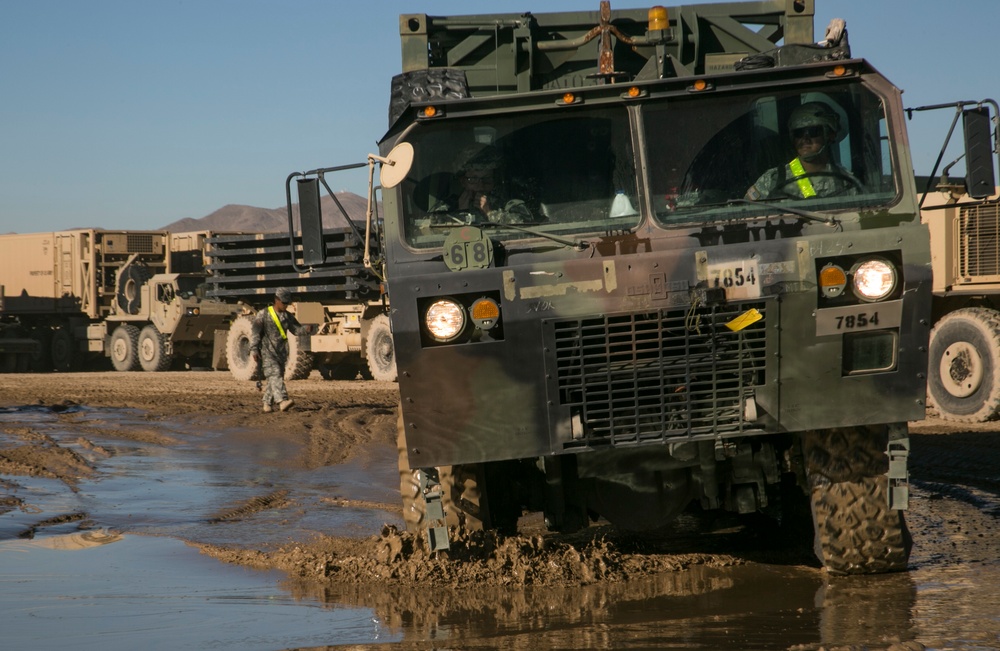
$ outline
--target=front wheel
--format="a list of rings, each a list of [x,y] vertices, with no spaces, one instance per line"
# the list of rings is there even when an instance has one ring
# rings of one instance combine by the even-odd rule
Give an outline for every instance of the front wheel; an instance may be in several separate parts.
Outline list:
[[[366,355],[369,369],[374,380],[393,382],[397,380],[397,373],[391,329],[388,317],[384,314],[380,314],[372,320],[368,333],[366,343]]]
[[[236,318],[232,323],[228,334],[226,346],[227,360],[230,372],[237,381],[246,381],[259,380],[263,377],[258,363],[252,359],[250,348],[250,339],[252,332],[252,317],[243,315]]]
[[[906,570],[912,546],[912,540],[901,511],[890,508],[888,500],[888,430],[885,425],[813,431],[803,434],[802,441],[808,479],[815,535],[815,549],[817,556],[829,572],[836,574],[874,574]]]
[[[987,308],[964,308],[948,314],[937,323],[931,333],[928,376],[928,405],[944,419],[960,422],[984,422],[996,418],[1000,402],[1000,312]]]

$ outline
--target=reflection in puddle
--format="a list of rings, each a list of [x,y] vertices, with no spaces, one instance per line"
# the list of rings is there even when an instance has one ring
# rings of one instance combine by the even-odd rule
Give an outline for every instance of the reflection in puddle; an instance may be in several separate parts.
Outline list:
[[[377,638],[390,639],[366,609],[320,607],[315,602],[302,604],[277,587],[281,577],[278,572],[259,572],[215,562],[183,543],[173,539],[126,535],[114,544],[100,545],[69,554],[27,541],[0,542],[0,647],[7,649],[30,649],[34,651],[133,649],[155,650],[212,649],[223,651],[268,650],[326,644],[333,635],[344,643],[365,643]]]
[[[269,650],[363,644],[416,648],[495,648],[544,650],[558,648],[767,649],[815,649],[832,646],[878,649],[913,640],[932,648],[1000,648],[1000,569],[994,495],[979,492],[974,505],[960,495],[931,499],[917,488],[909,519],[917,543],[910,573],[875,577],[837,578],[807,567],[749,564],[726,568],[700,567],[623,582],[558,589],[441,588],[380,586],[322,586],[219,563],[176,539],[257,547],[307,539],[312,532],[362,536],[379,530],[384,522],[399,524],[398,516],[375,508],[353,508],[337,503],[396,503],[396,458],[307,469],[291,463],[301,452],[291,438],[276,439],[230,431],[189,431],[183,420],[151,422],[132,410],[74,409],[70,414],[41,409],[0,409],[0,443],[20,443],[12,429],[39,431],[92,463],[97,472],[72,487],[57,479],[19,475],[0,477],[0,489],[19,499],[0,519],[0,647],[35,649],[194,648]],[[30,530],[34,539],[17,538]]]
[[[112,533],[105,530],[99,531],[89,531],[39,538],[27,541],[0,543],[0,550],[15,550],[22,549],[26,551],[33,547],[39,547],[57,550],[71,551],[90,548],[117,542],[122,539],[122,534]]]

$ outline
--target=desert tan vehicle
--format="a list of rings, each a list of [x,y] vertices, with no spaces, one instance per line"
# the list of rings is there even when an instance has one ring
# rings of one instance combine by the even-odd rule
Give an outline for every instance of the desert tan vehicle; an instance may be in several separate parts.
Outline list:
[[[994,187],[992,196],[976,199],[968,194],[965,184],[943,184],[926,195],[922,212],[923,221],[931,228],[933,280],[933,327],[929,349],[928,407],[944,419],[962,422],[983,422],[996,419],[1000,410],[1000,187]]]
[[[239,307],[203,297],[200,289],[204,283],[204,276],[195,274],[172,274],[156,274],[133,290],[136,299],[129,300],[130,312],[116,314],[109,318],[109,325],[117,323],[110,335],[107,352],[115,369],[121,371],[161,371],[169,369],[175,357],[191,360],[202,359],[202,366],[207,366],[215,345],[215,331],[226,329],[229,323],[240,311]]]
[[[225,343],[225,362],[233,376],[239,380],[259,379],[259,370],[250,357],[249,344],[253,313],[270,305],[276,288],[287,287],[296,298],[292,308],[299,322],[310,327],[310,333],[290,338],[290,362],[286,369],[285,379],[300,379],[308,376],[315,367],[327,379],[335,376],[335,369],[342,365],[351,369],[351,362],[365,360],[370,378],[381,381],[396,381],[396,371],[393,341],[380,281],[362,265],[364,235],[343,215],[348,226],[327,230],[322,245],[332,266],[322,272],[302,274],[291,254],[301,255],[301,240],[293,237],[291,244],[287,234],[269,233],[217,236],[208,242],[209,271],[207,295],[229,302],[237,302],[247,308],[231,324]],[[373,238],[371,243],[377,248],[379,239]]]
[[[193,364],[200,357],[211,358],[215,329],[222,327],[240,308],[202,298],[198,286],[204,282],[205,241],[210,232],[172,234],[165,231],[112,231],[97,229],[77,230],[0,236],[0,371],[74,370],[108,356],[118,370],[165,370],[176,356]]]

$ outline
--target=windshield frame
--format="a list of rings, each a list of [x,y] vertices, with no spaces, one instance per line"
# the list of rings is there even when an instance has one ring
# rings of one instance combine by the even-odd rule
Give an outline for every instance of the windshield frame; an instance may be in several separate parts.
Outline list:
[[[649,190],[651,221],[663,229],[760,220],[787,213],[778,209],[783,204],[801,211],[847,216],[890,207],[899,203],[905,189],[900,166],[905,139],[893,123],[893,97],[869,83],[863,75],[855,75],[833,83],[824,79],[799,80],[796,84],[754,85],[730,88],[714,93],[685,98],[667,97],[642,104],[639,119],[643,148],[644,183]],[[840,170],[853,178],[858,159],[865,161],[869,173],[835,196],[794,197],[799,192],[794,175],[780,162],[798,158],[785,128],[776,125],[786,123],[793,106],[818,101],[834,106],[841,119],[843,132],[830,144],[836,155],[827,166],[828,172],[807,173],[802,177],[815,180],[818,187],[822,182],[840,183]],[[743,155],[721,156],[729,152],[711,141],[733,142],[736,120],[712,123],[711,113],[737,115],[739,105],[748,106],[765,99],[787,106],[779,113],[772,110],[770,164],[765,167],[749,160],[764,149],[752,136],[740,139]],[[658,112],[674,116],[673,125],[700,121],[703,142],[687,142],[690,158],[665,160],[658,142],[664,140],[653,121]],[[672,167],[685,182],[694,182],[692,168],[699,166],[730,176],[728,189],[700,197],[697,192],[685,194],[683,183],[669,184],[666,192],[662,170]],[[765,170],[777,174],[778,167],[784,168],[786,193],[776,197],[750,195]],[[857,115],[846,115],[844,97],[864,102]],[[696,160],[714,146],[720,151],[708,154],[710,166]],[[756,133],[743,124],[742,133]],[[852,158],[845,167],[839,157]],[[738,116],[742,120],[751,113],[746,111]]]

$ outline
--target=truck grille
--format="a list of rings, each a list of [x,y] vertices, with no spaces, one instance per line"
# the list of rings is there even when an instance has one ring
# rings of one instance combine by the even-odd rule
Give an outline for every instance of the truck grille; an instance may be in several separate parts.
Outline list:
[[[994,202],[961,209],[958,225],[961,268],[961,275],[969,282],[997,282],[1000,278],[1000,207],[1000,203]]]
[[[765,305],[761,303],[706,307],[700,309],[599,316],[546,322],[546,336],[553,345],[554,354],[545,357],[557,380],[559,417],[565,422],[567,413],[572,422],[571,437],[562,438],[564,447],[613,446],[659,442],[700,435],[731,435],[761,428],[744,420],[744,399],[764,383],[766,353]],[[756,308],[765,318],[736,333],[724,325],[751,308]]]

